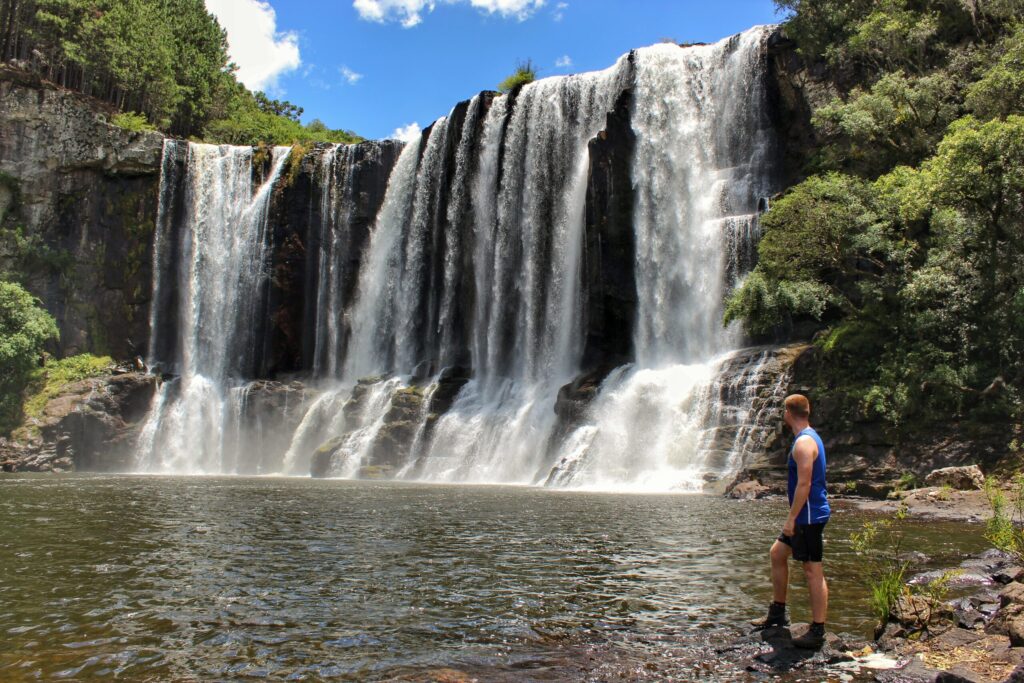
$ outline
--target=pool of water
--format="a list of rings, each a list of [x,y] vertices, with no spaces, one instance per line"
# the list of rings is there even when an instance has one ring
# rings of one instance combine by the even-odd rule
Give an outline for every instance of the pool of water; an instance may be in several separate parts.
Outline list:
[[[54,476],[6,475],[0,477],[0,679],[147,680],[198,680],[242,678],[372,680],[502,680],[633,679],[706,667],[727,679],[728,662],[708,662],[709,647],[735,636],[741,623],[761,613],[770,596],[766,552],[786,513],[780,502],[742,502],[697,495],[632,495],[565,492],[530,488],[446,486],[276,478],[189,478],[75,475]],[[831,590],[830,628],[867,636],[871,623],[859,562],[847,539],[866,517],[840,504],[827,531],[826,569]],[[947,523],[910,523],[905,549],[924,551],[939,567],[985,547],[977,528]],[[807,604],[800,571],[792,572],[794,619],[807,619]]]

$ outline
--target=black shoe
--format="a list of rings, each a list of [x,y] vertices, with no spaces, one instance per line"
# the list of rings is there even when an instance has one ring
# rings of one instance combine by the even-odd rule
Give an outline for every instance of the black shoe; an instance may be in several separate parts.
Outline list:
[[[812,624],[804,634],[799,637],[792,640],[792,644],[798,648],[818,650],[825,644],[825,633],[824,624]]]
[[[762,619],[750,621],[751,625],[755,630],[761,630],[773,627],[784,627],[789,625],[789,620],[786,613],[786,609],[785,605],[779,605],[773,602],[769,607],[767,616]]]

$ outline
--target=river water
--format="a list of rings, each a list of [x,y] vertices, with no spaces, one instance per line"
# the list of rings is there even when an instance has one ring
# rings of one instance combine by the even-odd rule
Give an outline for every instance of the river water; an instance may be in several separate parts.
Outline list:
[[[768,598],[766,550],[786,511],[778,502],[740,502],[700,495],[629,495],[571,492],[519,487],[480,487],[275,478],[208,478],[4,475],[0,480],[0,679],[145,680],[229,680],[255,678],[302,680],[631,680],[663,677],[744,680],[745,674],[714,658],[714,647],[735,637],[742,622],[760,614]],[[831,629],[867,636],[871,624],[858,562],[847,539],[866,517],[840,505],[828,530],[827,565],[832,597]],[[983,547],[976,531],[960,524],[911,524],[906,549],[922,550],[942,566]],[[793,617],[807,619],[806,592],[794,571]]]

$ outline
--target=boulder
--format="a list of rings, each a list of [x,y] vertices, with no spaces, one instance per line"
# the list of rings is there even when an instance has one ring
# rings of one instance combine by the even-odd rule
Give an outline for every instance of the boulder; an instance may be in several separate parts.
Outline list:
[[[957,490],[978,490],[984,487],[984,475],[977,465],[959,467],[949,467],[935,470],[926,476],[925,483],[929,486],[948,486]]]
[[[331,476],[333,468],[333,458],[344,442],[343,437],[335,437],[322,445],[311,455],[311,476],[315,478],[322,478]]]
[[[919,596],[911,595],[902,595],[891,608],[890,617],[894,622],[913,630],[920,630],[926,628],[932,617],[932,606],[928,600]]]
[[[0,444],[0,466],[6,471],[124,471],[132,468],[137,434],[157,387],[157,377],[143,373],[130,372],[90,378],[69,384],[46,404],[40,417],[32,420],[17,432],[19,439]]]
[[[1024,646],[1024,615],[1019,614],[1007,621],[1007,634],[1010,639],[1011,647],[1019,647]]]
[[[1004,608],[1013,605],[1019,605],[1024,606],[1024,583],[1018,582],[1012,582],[999,592],[1000,607]]]
[[[771,489],[756,480],[750,480],[736,485],[728,493],[729,497],[742,500],[752,500],[764,498],[771,493]]]

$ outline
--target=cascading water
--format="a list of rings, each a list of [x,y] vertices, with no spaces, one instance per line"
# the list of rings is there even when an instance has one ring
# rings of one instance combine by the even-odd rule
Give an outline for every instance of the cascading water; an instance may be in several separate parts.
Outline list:
[[[178,373],[178,380],[163,383],[140,437],[139,464],[143,471],[202,473],[213,472],[252,472],[267,468],[265,463],[248,461],[240,448],[240,421],[247,392],[241,380],[252,375],[260,341],[257,331],[264,313],[261,305],[266,279],[267,212],[271,191],[288,158],[291,148],[274,148],[268,175],[258,188],[253,184],[253,148],[165,142],[165,172],[162,179],[159,227],[154,256],[156,275],[152,323],[154,331],[175,325],[177,347],[172,357],[151,356],[150,364],[159,364]],[[166,169],[181,152],[185,157],[184,188],[169,187],[178,177]],[[178,233],[174,236],[172,213],[178,204],[183,208]],[[178,272],[168,274],[169,250],[177,253]],[[154,333],[151,355],[169,347]],[[173,287],[176,297],[169,297],[163,289]],[[168,310],[160,307],[159,302],[174,302]]]
[[[264,287],[267,203],[288,151],[275,150],[270,170],[259,189],[252,186],[252,149],[188,145],[183,182],[170,158],[183,152],[174,142],[166,149],[154,278],[153,358],[181,375],[161,389],[142,437],[140,468],[153,471],[306,473],[314,450],[313,467],[320,475],[393,477],[442,481],[540,483],[568,487],[694,490],[734,466],[752,441],[768,355],[743,362],[729,353],[742,341],[720,323],[724,294],[752,265],[759,209],[773,187],[775,149],[763,85],[765,27],[712,45],[688,48],[665,45],[637,50],[606,71],[537,81],[505,96],[483,93],[437,121],[397,156],[372,229],[355,240],[356,167],[363,145],[318,149],[306,247],[306,369],[322,392],[292,424],[291,445],[277,454],[245,450],[249,395]],[[556,410],[559,390],[594,366],[585,361],[588,285],[583,276],[593,141],[601,135],[625,92],[630,95],[632,207],[636,309],[631,362],[608,374],[585,414],[567,422]],[[176,341],[156,332],[175,327]]]
[[[756,29],[716,44],[682,50],[667,44],[636,51],[636,103],[631,120],[638,140],[632,168],[637,197],[633,221],[637,239],[638,314],[635,335],[636,368],[611,374],[593,408],[593,420],[570,437],[551,481],[564,486],[697,490],[733,462],[722,462],[711,442],[721,421],[721,396],[714,390],[724,361],[739,342],[734,331],[720,324],[724,294],[742,269],[749,268],[759,209],[773,190],[775,149],[771,125],[760,104],[766,100],[761,77],[763,31]],[[753,397],[744,396],[740,404],[750,411]]]

